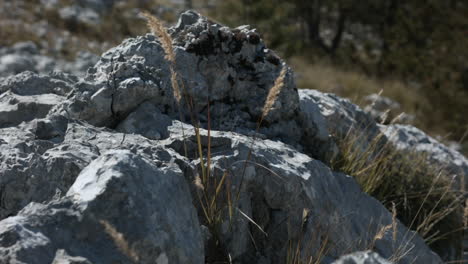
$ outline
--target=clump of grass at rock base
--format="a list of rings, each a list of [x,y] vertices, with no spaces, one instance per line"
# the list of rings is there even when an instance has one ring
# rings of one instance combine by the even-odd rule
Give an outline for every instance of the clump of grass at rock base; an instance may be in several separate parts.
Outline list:
[[[463,235],[465,228],[463,213],[463,190],[456,190],[453,176],[445,168],[431,164],[425,153],[398,150],[390,143],[383,140],[383,133],[379,134],[370,141],[365,140],[365,135],[351,129],[343,138],[338,138],[340,154],[331,161],[333,169],[343,172],[354,177],[365,192],[382,202],[390,210],[394,205],[399,220],[408,227],[421,235],[429,246],[443,257],[449,254],[453,257],[454,252],[461,260]],[[461,189],[464,184],[459,184]]]
[[[417,231],[436,250],[442,253],[442,243],[450,242],[453,248],[459,248],[463,227],[460,204],[461,196],[451,188],[452,184],[444,169],[428,165],[425,156],[418,153],[406,153],[395,149],[389,144],[381,145],[379,135],[364,149],[355,148],[361,137],[350,130],[347,136],[338,142],[342,154],[331,162],[334,168],[355,177],[364,191],[378,199],[393,212],[393,223],[388,226],[383,226],[374,234],[365,234],[375,241],[380,239],[381,233],[393,228],[395,230],[396,217],[409,227]],[[184,101],[191,114],[191,120],[194,130],[198,152],[199,165],[194,174],[194,184],[196,188],[203,222],[209,229],[211,237],[208,243],[207,255],[214,259],[206,259],[207,263],[227,263],[231,261],[229,253],[220,238],[220,227],[226,220],[230,221],[237,216],[244,217],[263,233],[261,227],[235,206],[240,192],[233,191],[231,183],[232,174],[227,170],[220,172],[221,176],[213,175],[217,172],[211,168],[211,158],[210,115],[208,110],[208,134],[206,140],[202,140],[200,133],[200,125],[192,101],[174,69],[175,59],[171,38],[161,21],[148,13],[145,13],[150,30],[159,37],[166,54],[170,67],[174,98],[180,109]],[[317,256],[301,256],[301,250],[312,244],[312,240],[302,244],[303,237],[300,241],[288,241],[289,245],[286,263],[296,264],[307,263],[319,263],[327,253],[328,239],[321,239]],[[264,117],[268,114],[281,90],[286,72],[284,65],[282,70],[266,98],[262,115],[257,123],[259,128]],[[392,260],[397,261],[406,253],[405,248],[401,247],[396,250]],[[372,249],[372,244],[356,246],[364,249]],[[250,158],[249,152],[243,172]],[[307,217],[308,212],[305,208],[303,217]],[[244,175],[240,175],[241,183]],[[251,144],[256,144],[254,138]]]
[[[208,249],[210,252],[206,255],[214,259],[207,259],[207,263],[219,263],[218,261],[226,261],[228,264],[231,260],[229,255],[219,236],[220,234],[221,224],[225,221],[226,211],[230,222],[236,216],[244,217],[259,230],[266,235],[260,226],[248,216],[244,213],[236,205],[240,197],[240,192],[248,163],[251,163],[251,149],[250,150],[245,161],[244,161],[240,183],[237,187],[237,191],[232,191],[231,178],[233,175],[227,170],[223,171],[221,177],[216,177],[215,172],[211,167],[211,137],[209,97],[207,98],[208,106],[208,113],[207,144],[203,144],[200,132],[200,125],[192,101],[185,88],[182,82],[179,82],[179,78],[175,69],[175,55],[173,50],[172,41],[170,36],[160,20],[148,13],[143,13],[148,22],[148,26],[153,33],[159,37],[166,55],[166,60],[170,63],[171,80],[173,91],[173,95],[181,113],[180,109],[185,101],[191,116],[191,120],[194,130],[198,150],[199,166],[199,171],[194,172],[195,177],[194,184],[197,188],[197,193],[204,220],[212,236],[208,244]],[[262,113],[257,123],[257,133],[263,121],[263,120],[272,109],[284,85],[284,80],[288,72],[287,68],[284,64],[281,70],[273,85],[270,89],[266,98],[262,109]],[[256,137],[253,137],[251,148],[256,141]],[[206,157],[202,149],[206,146]]]

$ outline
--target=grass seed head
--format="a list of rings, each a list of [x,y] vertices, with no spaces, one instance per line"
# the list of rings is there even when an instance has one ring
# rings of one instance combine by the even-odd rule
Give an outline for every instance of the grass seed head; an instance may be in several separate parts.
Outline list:
[[[264,117],[268,115],[277,99],[281,91],[284,86],[284,83],[287,72],[287,68],[284,64],[282,68],[282,69],[273,86],[270,90],[268,94],[263,108],[262,115]]]
[[[158,37],[161,43],[163,49],[165,53],[165,58],[169,63],[171,75],[171,82],[173,89],[173,94],[177,102],[180,103],[182,97],[181,92],[180,86],[178,80],[177,72],[175,70],[176,61],[176,57],[174,52],[174,48],[172,43],[172,39],[163,24],[159,19],[152,15],[147,12],[143,12],[142,15],[147,19],[147,23],[148,27],[152,33]]]

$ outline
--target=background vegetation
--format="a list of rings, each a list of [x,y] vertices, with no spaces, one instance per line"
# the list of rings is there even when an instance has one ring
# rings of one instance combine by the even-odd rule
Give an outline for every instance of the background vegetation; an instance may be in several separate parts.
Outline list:
[[[410,0],[406,1],[390,0],[315,0],[308,1],[296,0],[287,1],[270,0],[217,0],[215,6],[208,11],[210,15],[221,22],[233,26],[246,23],[258,28],[269,45],[287,57],[298,73],[298,86],[302,88],[312,88],[333,92],[352,99],[359,104],[363,96],[383,90],[383,94],[401,103],[403,110],[416,115],[415,125],[434,135],[438,135],[450,140],[464,142],[468,128],[468,119],[466,113],[468,104],[468,2],[458,0]]]

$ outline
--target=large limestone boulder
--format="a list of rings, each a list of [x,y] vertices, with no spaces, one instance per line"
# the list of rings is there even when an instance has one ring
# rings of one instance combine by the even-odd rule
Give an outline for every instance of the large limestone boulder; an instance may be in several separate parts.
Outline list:
[[[46,204],[31,203],[16,215],[0,222],[0,263],[62,263],[66,260],[81,263],[156,263],[204,263],[203,243],[196,213],[193,207],[187,184],[180,170],[164,166],[158,167],[151,161],[141,157],[127,150],[106,152],[91,163],[81,172],[65,197]]]

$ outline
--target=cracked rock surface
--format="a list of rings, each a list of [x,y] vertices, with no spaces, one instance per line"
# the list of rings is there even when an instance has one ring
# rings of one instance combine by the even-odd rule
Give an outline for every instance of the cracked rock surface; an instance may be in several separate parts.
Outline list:
[[[210,226],[201,203],[199,145],[185,100],[179,108],[173,96],[169,68],[159,41],[151,34],[127,40],[106,52],[82,79],[62,72],[47,75],[25,72],[0,79],[0,263],[201,263],[230,258],[233,263],[284,263],[293,245],[303,259],[320,256],[324,263],[388,263],[381,259],[395,259],[400,263],[442,263],[441,259],[427,247],[422,239],[397,221],[394,232],[384,232],[376,241],[375,236],[382,228],[392,223],[392,215],[380,202],[364,193],[352,177],[330,170],[326,160],[338,151],[332,135],[357,127],[373,138],[381,129],[370,116],[344,99],[315,91],[296,89],[292,70],[288,67],[283,91],[257,132],[256,127],[268,92],[285,63],[268,48],[255,30],[247,26],[231,29],[215,23],[190,10],[182,14],[177,25],[170,29],[174,42],[178,73],[200,121],[200,145],[205,152],[210,145],[210,177],[215,182],[227,182],[218,199],[212,203],[220,207],[218,226]],[[356,257],[339,259],[346,253],[369,249],[376,253],[356,253]],[[410,141],[419,146],[422,141]],[[208,134],[208,122],[212,130]]]

